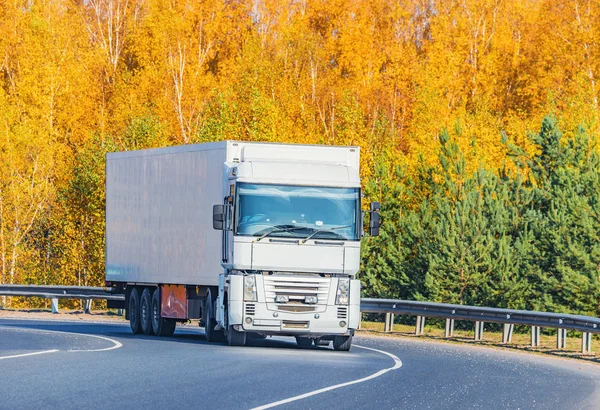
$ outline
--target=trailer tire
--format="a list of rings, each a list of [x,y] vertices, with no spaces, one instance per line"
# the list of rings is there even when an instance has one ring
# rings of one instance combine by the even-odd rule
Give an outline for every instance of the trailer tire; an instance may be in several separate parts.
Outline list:
[[[143,291],[141,296],[140,305],[140,326],[142,330],[145,335],[153,335],[154,333],[152,325],[152,294],[150,288],[146,287]]]
[[[339,351],[348,351],[351,349],[352,341],[352,335],[348,336],[335,336],[333,340],[333,346],[334,350]]]
[[[133,287],[131,291],[129,296],[128,311],[131,329],[133,334],[138,334],[142,332],[140,321],[140,296],[138,287]]]
[[[303,349],[307,349],[312,347],[313,341],[312,339],[307,337],[303,337],[297,336],[296,338],[296,342],[299,347]]]
[[[151,319],[152,327],[154,334],[163,337],[168,337],[172,336],[175,330],[176,326],[176,322],[174,319],[164,318],[161,317],[161,312],[160,289],[156,288],[152,295],[152,300]]]
[[[247,338],[247,334],[244,332],[240,332],[235,329],[233,325],[229,325],[227,331],[226,339],[229,346],[245,346]]]

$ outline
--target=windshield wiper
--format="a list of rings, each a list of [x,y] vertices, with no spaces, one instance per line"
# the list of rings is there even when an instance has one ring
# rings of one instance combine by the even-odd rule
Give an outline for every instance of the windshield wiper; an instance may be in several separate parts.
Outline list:
[[[273,233],[286,232],[292,231],[300,229],[306,229],[308,228],[304,226],[284,225],[275,225],[272,230],[269,231],[258,238],[257,238],[255,242],[257,242],[270,235]]]
[[[352,225],[346,225],[342,226],[335,226],[337,227],[319,229],[314,232],[310,235],[301,241],[302,244],[306,243],[309,240],[317,234],[321,232],[325,232],[332,231],[339,229],[348,228],[352,227]]]

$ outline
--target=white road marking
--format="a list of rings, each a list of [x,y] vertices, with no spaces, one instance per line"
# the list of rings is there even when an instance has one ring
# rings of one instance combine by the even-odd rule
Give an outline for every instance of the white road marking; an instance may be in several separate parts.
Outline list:
[[[77,333],[68,333],[70,334],[77,335],[81,335],[89,337],[92,337],[108,341],[114,344],[113,345],[113,346],[106,348],[99,349],[83,350],[68,350],[68,352],[100,352],[114,350],[122,347],[122,343],[116,340],[103,336],[94,335]],[[66,333],[68,332],[63,332],[57,331],[54,333]]]
[[[0,326],[0,329],[23,331],[27,331],[45,333],[50,333],[62,335],[71,335],[88,337],[100,339],[113,343],[114,345],[106,348],[96,349],[77,350],[71,349],[66,351],[72,353],[79,352],[100,352],[113,350],[122,347],[122,343],[118,341],[108,337],[88,334],[82,333],[66,332],[49,330],[42,329],[9,327],[5,326]],[[48,350],[50,351],[37,352],[26,354],[25,355],[41,354],[44,353],[57,352],[60,350]],[[5,358],[19,357],[22,355],[15,356],[9,356]]]
[[[0,357],[0,360],[6,359],[17,358],[23,357],[30,356],[45,354],[58,352],[60,350],[54,349],[50,350],[42,351],[28,353],[15,355],[7,356]]]
[[[292,402],[304,399],[316,395],[351,385],[365,382],[376,378],[390,371],[398,369],[402,366],[401,360],[396,356],[388,352],[372,348],[356,345],[353,347],[374,351],[388,356],[394,360],[394,366],[383,369],[366,377],[316,390],[289,398],[257,407],[250,410],[260,410],[267,409]]]

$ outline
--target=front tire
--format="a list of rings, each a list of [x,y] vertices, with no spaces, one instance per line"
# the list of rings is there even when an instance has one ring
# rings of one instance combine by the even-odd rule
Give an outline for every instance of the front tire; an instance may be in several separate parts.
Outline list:
[[[348,336],[335,336],[333,342],[333,347],[335,351],[348,351],[351,349],[352,341],[352,335]]]
[[[154,333],[152,325],[152,295],[150,289],[146,287],[142,293],[140,305],[140,326],[142,330],[145,335],[153,335]]]
[[[128,310],[130,321],[130,327],[133,334],[138,334],[142,332],[140,321],[140,296],[138,288],[134,287],[130,293],[129,299]]]
[[[213,314],[211,314],[212,310],[212,305],[213,301],[210,292],[207,295],[203,312],[204,316],[205,330],[205,337],[208,343],[221,341],[219,337],[220,336],[218,331],[214,330],[216,326],[216,321]]]
[[[227,342],[229,346],[244,346],[246,343],[246,333],[237,331],[233,326],[234,325],[229,325],[227,331]]]

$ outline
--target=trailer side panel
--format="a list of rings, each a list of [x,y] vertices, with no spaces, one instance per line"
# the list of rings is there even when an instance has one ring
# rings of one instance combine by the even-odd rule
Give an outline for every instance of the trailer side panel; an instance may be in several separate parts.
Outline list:
[[[221,232],[212,228],[212,206],[223,202],[223,177],[227,143],[218,143],[121,153],[107,154],[106,174],[106,280],[115,282],[181,284],[211,286],[218,285],[218,276],[223,270],[220,264]]]

